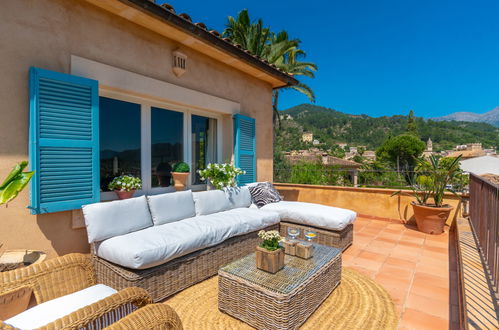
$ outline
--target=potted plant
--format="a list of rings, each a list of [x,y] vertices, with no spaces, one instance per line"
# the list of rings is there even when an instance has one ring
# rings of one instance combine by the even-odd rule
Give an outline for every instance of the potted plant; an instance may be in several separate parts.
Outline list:
[[[174,182],[174,186],[176,191],[181,191],[185,190],[190,172],[190,168],[188,164],[184,162],[178,162],[173,166],[172,173],[173,178]]]
[[[416,169],[415,176],[412,180],[411,189],[416,201],[412,202],[412,205],[417,226],[420,231],[430,234],[439,234],[443,233],[445,224],[453,208],[452,206],[443,203],[445,191],[449,191],[455,194],[454,183],[456,180],[460,180],[461,172],[459,165],[460,156],[452,159],[439,159],[432,155],[428,161],[424,160],[419,160]],[[392,196],[401,193],[401,190],[392,194]]]
[[[262,243],[256,247],[256,267],[267,272],[276,273],[284,267],[284,250],[279,244],[282,238],[277,230],[267,231],[267,232],[262,230],[257,235],[262,239]]]
[[[16,198],[21,191],[25,188],[33,176],[35,172],[33,171],[24,172],[24,170],[28,165],[28,161],[22,161],[13,168],[0,186],[0,206],[5,204],[7,208],[9,202]],[[14,269],[19,267],[41,262],[45,259],[46,255],[44,252],[24,249],[20,249],[16,250],[7,250],[1,253],[0,254],[0,272]],[[0,248],[2,245],[0,242]]]
[[[208,190],[213,188],[218,189],[222,189],[228,187],[233,187],[237,185],[236,179],[238,175],[244,175],[246,172],[236,167],[231,163],[217,164],[213,164],[209,163],[205,169],[197,171],[201,177],[201,180],[208,180]]]
[[[127,199],[133,197],[136,190],[142,188],[142,184],[140,179],[131,175],[122,175],[113,179],[111,183],[109,183],[108,188],[110,190],[114,190],[117,195],[119,199]]]
[[[10,173],[7,176],[4,181],[0,186],[0,205],[6,204],[13,199],[24,189],[31,179],[35,172],[34,171],[26,172],[22,172],[28,165],[28,161],[22,161],[14,167]]]

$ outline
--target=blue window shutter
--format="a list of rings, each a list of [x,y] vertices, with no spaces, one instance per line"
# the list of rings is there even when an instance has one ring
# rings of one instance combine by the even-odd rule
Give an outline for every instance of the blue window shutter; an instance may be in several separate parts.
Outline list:
[[[31,170],[35,170],[35,175],[31,181],[30,202],[30,209],[32,214],[47,213],[77,209],[86,204],[100,201],[99,140],[98,82],[94,80],[31,67],[30,72],[30,103],[29,154]]]
[[[256,134],[255,119],[238,114],[234,115],[234,137],[235,141],[234,146],[234,150],[235,166],[240,168],[246,171],[246,174],[238,176],[238,184],[241,186],[256,181]]]

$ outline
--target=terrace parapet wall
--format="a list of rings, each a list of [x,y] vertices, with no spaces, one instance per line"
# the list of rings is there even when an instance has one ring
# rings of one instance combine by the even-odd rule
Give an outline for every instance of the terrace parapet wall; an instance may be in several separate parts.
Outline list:
[[[411,203],[415,199],[410,195],[411,191],[403,191],[404,193],[392,197],[391,195],[398,190],[390,189],[368,188],[349,187],[314,185],[298,184],[275,183],[273,184],[283,196],[285,200],[317,203],[342,208],[350,209],[356,212],[362,217],[378,219],[384,219],[406,223],[413,223],[415,220]],[[461,198],[451,193],[446,193],[444,201],[454,207],[451,213],[447,224],[451,224],[457,217],[461,216],[462,210]]]

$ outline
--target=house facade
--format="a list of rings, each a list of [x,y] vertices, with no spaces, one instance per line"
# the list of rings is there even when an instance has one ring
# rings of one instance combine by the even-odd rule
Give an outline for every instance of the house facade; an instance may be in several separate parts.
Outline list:
[[[242,181],[271,180],[273,151],[272,89],[295,84],[295,79],[223,38],[215,31],[208,31],[203,23],[193,23],[187,14],[177,14],[170,6],[160,6],[148,0],[20,0],[2,3],[0,14],[1,65],[0,112],[0,172],[4,177],[17,162],[29,159],[31,169],[37,171],[31,186],[5,208],[0,208],[0,241],[5,249],[40,249],[52,256],[73,252],[87,252],[89,248],[80,210],[82,205],[116,198],[106,187],[112,178],[121,174],[132,174],[143,179],[143,189],[136,194],[153,194],[171,191],[171,166],[182,160],[191,166],[190,189],[203,190],[207,186],[195,172],[209,163],[232,161],[248,172]]]

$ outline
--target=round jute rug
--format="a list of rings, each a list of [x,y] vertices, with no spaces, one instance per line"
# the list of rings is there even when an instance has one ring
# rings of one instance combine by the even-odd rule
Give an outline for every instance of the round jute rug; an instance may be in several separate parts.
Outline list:
[[[396,309],[388,293],[380,286],[366,276],[352,269],[343,268],[341,283],[314,313],[310,317],[301,328],[313,330],[322,329],[396,329],[398,320]],[[244,323],[223,313],[218,310],[218,278],[215,276],[183,291],[166,301],[179,315],[183,323],[184,329],[253,329]]]

